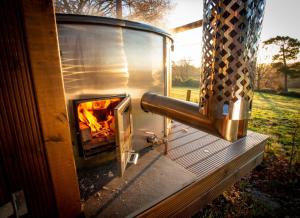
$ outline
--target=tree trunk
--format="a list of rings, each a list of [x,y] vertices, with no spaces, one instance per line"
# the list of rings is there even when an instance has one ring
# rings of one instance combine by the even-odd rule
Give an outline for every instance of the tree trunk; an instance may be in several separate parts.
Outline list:
[[[287,93],[288,91],[287,76],[288,76],[286,72],[284,72],[284,93]],[[284,45],[282,45],[283,59],[284,68],[286,71],[287,67],[285,52],[285,48]]]
[[[257,87],[256,87],[259,92],[260,90],[260,84],[261,76],[259,71],[258,70],[257,77]]]
[[[287,73],[284,73],[284,93],[287,93],[288,91],[288,84],[287,77],[288,77]]]
[[[122,0],[116,0],[116,12],[117,18],[122,19]]]

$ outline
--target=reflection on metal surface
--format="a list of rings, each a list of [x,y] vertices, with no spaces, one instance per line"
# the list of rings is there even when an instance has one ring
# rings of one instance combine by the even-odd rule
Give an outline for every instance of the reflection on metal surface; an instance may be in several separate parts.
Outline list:
[[[62,60],[63,75],[67,97],[75,93],[94,94],[89,91],[96,92],[102,90],[121,89],[123,94],[126,89],[135,87],[139,89],[155,89],[161,93],[164,87],[163,68],[163,39],[158,35],[115,27],[87,25],[61,24],[58,26],[59,32],[60,45]]]
[[[246,135],[247,125],[250,113],[253,95],[253,82],[255,70],[256,58],[256,54],[263,16],[265,0],[250,0],[246,1],[232,0],[204,0],[203,39],[203,58],[201,78],[200,99],[200,114],[195,114],[195,107],[188,103],[180,102],[169,99],[165,99],[161,96],[155,96],[150,93],[146,93],[142,100],[142,107],[149,111],[169,116],[179,121],[193,126],[198,125],[199,129],[209,130],[213,127],[215,133],[219,134],[224,138],[231,141],[235,140]],[[186,115],[183,113],[191,113]]]

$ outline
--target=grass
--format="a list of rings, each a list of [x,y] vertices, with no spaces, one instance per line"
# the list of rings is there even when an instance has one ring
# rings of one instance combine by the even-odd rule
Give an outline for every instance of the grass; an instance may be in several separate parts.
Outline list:
[[[268,143],[268,149],[279,153],[281,148],[284,148],[284,151],[289,152],[293,143],[293,133],[300,121],[300,99],[298,98],[283,96],[272,94],[261,93],[257,92],[259,93],[255,93],[253,104],[252,117],[249,124],[249,129],[266,134],[270,136],[270,139]],[[295,141],[296,145],[300,145],[300,134],[298,133]]]
[[[300,119],[300,100],[299,98],[284,96],[273,94],[256,92],[254,96],[252,113],[250,122],[249,123],[249,129],[257,132],[269,135],[270,139],[267,145],[268,151],[278,153],[286,152],[288,157],[291,147],[293,143],[293,133],[298,123],[299,127]],[[192,91],[191,96],[191,101],[195,102],[199,102],[199,89],[195,88],[187,87],[173,87],[171,91],[171,96],[177,98],[185,100],[186,98],[186,92],[189,88]],[[295,140],[296,145],[300,146],[300,135],[299,130]],[[299,162],[299,156],[298,159]]]
[[[199,102],[199,88],[187,87],[172,87],[170,95],[172,97],[184,100],[186,99],[186,96],[187,90],[191,90],[191,101],[194,102]]]
[[[245,177],[226,191],[211,203],[197,213],[194,217],[199,217],[203,218],[212,217],[300,217],[300,197],[300,151],[299,147],[300,143],[300,98],[260,92],[256,92],[254,96],[252,113],[249,125],[249,129],[270,136],[266,149],[264,160],[248,177]],[[199,89],[187,87],[174,87],[171,91],[171,96],[177,98],[185,100],[187,90],[191,89],[191,101],[195,102],[199,102]],[[289,163],[291,149],[293,142],[298,148],[296,158],[291,169]],[[290,91],[296,91],[300,92],[300,89],[291,89]],[[293,134],[297,128],[299,133]],[[296,136],[294,142],[292,136]]]
[[[289,91],[292,92],[296,92],[300,93],[300,88],[289,88]]]

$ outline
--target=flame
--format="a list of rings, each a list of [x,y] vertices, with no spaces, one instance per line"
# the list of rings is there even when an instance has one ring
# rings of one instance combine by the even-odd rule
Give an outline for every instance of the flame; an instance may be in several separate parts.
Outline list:
[[[97,119],[91,112],[86,109],[82,109],[80,114],[79,119],[90,127],[92,132],[96,132],[100,130],[101,129],[101,125],[98,123]]]
[[[113,98],[111,99],[99,100],[80,103],[77,108],[78,114],[79,124],[80,130],[90,128],[92,137],[107,137],[114,134],[115,129],[115,125],[114,123],[115,119],[113,115],[113,110],[114,108],[110,105],[115,106],[122,100],[119,98]]]

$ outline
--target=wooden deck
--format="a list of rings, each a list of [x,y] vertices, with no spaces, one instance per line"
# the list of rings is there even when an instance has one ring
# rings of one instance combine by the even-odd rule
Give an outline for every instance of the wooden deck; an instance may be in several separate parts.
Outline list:
[[[257,150],[259,153],[263,152],[264,145],[260,142],[263,142],[269,137],[249,131],[246,137],[234,143],[229,142],[220,138],[181,124],[177,123],[169,137],[169,142],[168,157],[191,172],[197,175],[199,179],[206,177],[215,169],[225,165],[249,150],[254,149],[252,152],[256,153]]]
[[[183,217],[187,217],[192,215],[223,192],[226,188],[241,178],[262,161],[264,148],[265,143],[268,137],[264,135],[249,131],[247,137],[241,139],[233,143],[224,140],[193,128],[175,122],[169,137],[168,153],[166,156],[162,155],[163,147],[159,147],[158,151],[152,150],[141,156],[137,165],[127,168],[124,179],[115,178],[106,186],[112,189],[116,189],[120,190],[117,195],[103,193],[102,203],[96,202],[88,199],[85,211],[87,216],[98,217],[110,216],[119,217],[168,217],[172,216]],[[128,182],[124,186],[124,181]]]
[[[234,143],[229,142],[217,137],[176,122],[175,121],[169,139],[168,157],[189,171],[197,176],[197,180],[185,188],[179,191],[173,195],[155,205],[151,208],[136,215],[140,217],[166,217],[173,216],[184,217],[191,216],[202,207],[209,203],[220,194],[228,187],[237,181],[252,170],[256,166],[261,163],[263,158],[264,146],[268,138],[268,136],[249,131],[246,137],[239,140]]]

